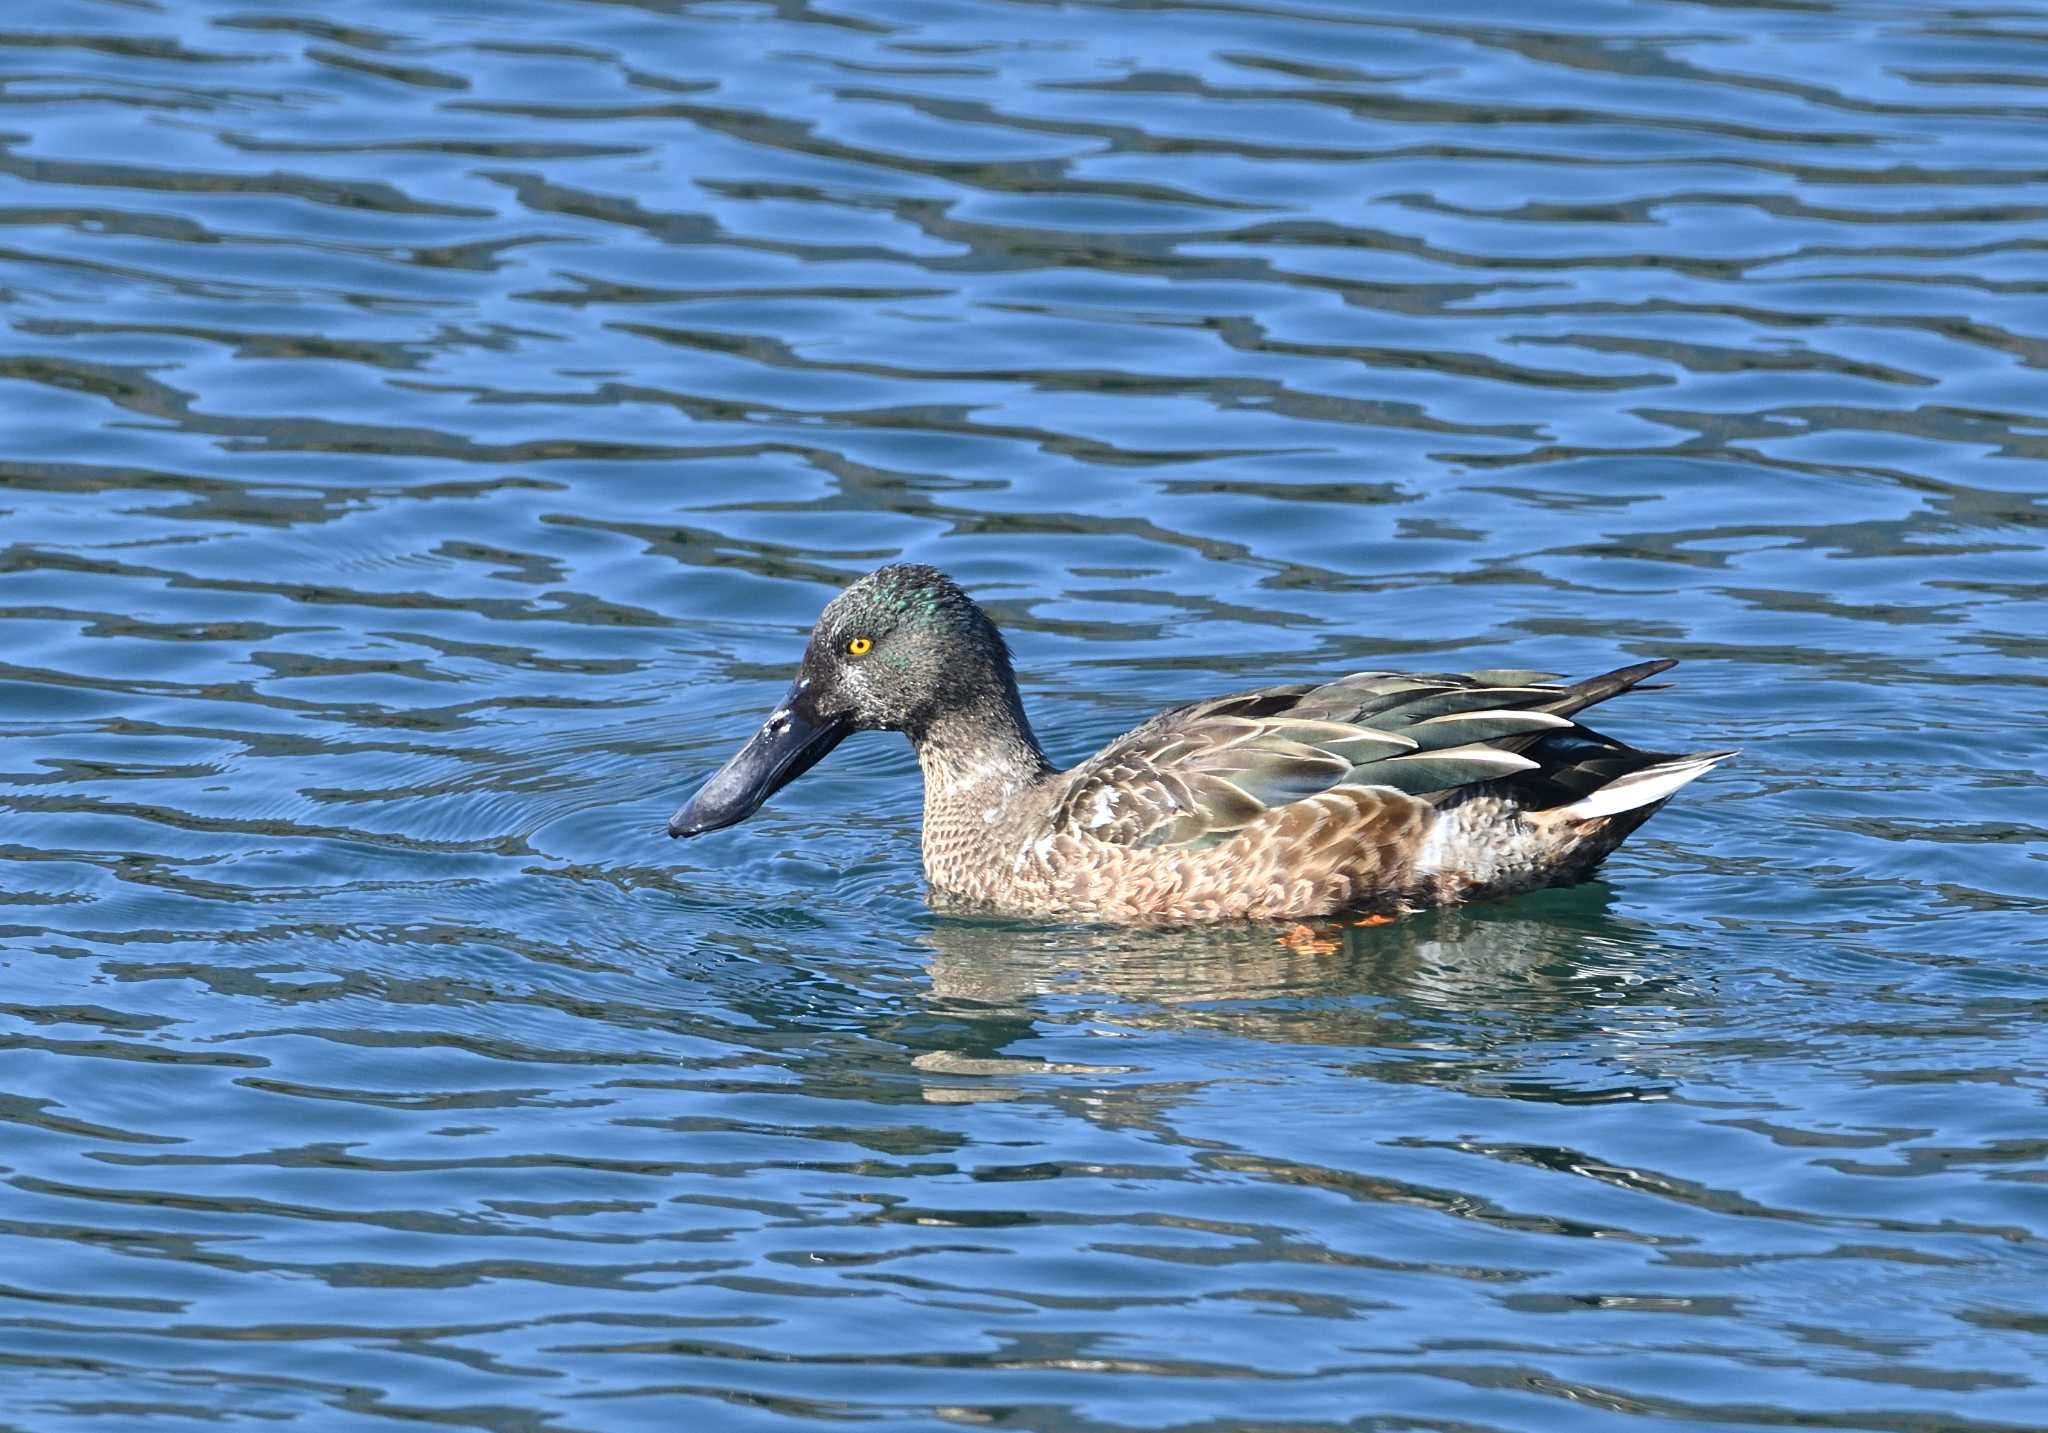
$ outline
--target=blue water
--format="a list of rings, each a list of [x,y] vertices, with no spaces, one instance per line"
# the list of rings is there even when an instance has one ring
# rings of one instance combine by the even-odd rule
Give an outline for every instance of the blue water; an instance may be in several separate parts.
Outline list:
[[[2040,1429],[2048,1418],[2048,5],[1763,3],[1045,3],[32,0],[0,32],[0,1427],[614,1430],[1253,1430]],[[1364,930],[1109,931],[935,913],[919,875],[917,772],[900,737],[860,737],[736,830],[671,844],[662,821],[780,693],[818,607],[851,576],[896,557],[940,564],[986,600],[1013,640],[1038,732],[1068,762],[1169,702],[1355,668],[1595,670],[1670,655],[1673,686],[1607,707],[1601,727],[1649,747],[1745,749],[1635,836],[1595,884]]]

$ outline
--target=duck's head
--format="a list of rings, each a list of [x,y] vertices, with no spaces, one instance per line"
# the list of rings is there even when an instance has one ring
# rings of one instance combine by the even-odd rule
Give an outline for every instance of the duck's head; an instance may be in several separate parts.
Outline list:
[[[901,730],[918,742],[943,716],[996,703],[1016,708],[1015,684],[1008,647],[986,614],[944,573],[925,565],[891,564],[862,577],[828,604],[813,628],[799,673],[786,695],[751,738],[667,823],[671,837],[694,836],[742,822],[773,794],[811,768],[847,735],[855,730]]]

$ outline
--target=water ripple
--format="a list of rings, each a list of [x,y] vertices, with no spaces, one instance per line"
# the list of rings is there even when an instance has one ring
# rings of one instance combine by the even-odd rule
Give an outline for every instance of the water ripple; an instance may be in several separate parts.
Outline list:
[[[0,31],[0,968],[1,1420],[53,1430],[251,1416],[313,1427],[950,1427],[2003,1429],[2040,1426],[2042,862],[2044,204],[2048,27],[2037,13],[1840,3],[1240,4],[610,6],[540,0],[489,17],[376,1],[340,20],[203,0],[170,10],[58,0]],[[772,699],[820,602],[852,573],[896,556],[942,564],[976,588],[1014,639],[1039,732],[1072,759],[1173,699],[1348,667],[1610,666],[1680,656],[1677,686],[1612,714],[1616,735],[1746,749],[1639,835],[1595,885],[1380,927],[1128,932],[1022,925],[933,907],[918,878],[916,769],[899,742],[864,738],[716,842],[662,841],[665,814]]]

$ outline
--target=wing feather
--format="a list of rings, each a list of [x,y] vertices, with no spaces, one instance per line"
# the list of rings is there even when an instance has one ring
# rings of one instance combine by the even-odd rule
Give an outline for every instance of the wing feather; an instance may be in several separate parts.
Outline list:
[[[1205,846],[1217,844],[1277,811],[1285,829],[1317,830],[1336,789],[1388,788],[1439,803],[1474,785],[1536,773],[1539,780],[1556,778],[1548,752],[1575,752],[1568,738],[1582,731],[1565,714],[1627,688],[1668,664],[1646,663],[1567,686],[1545,672],[1500,669],[1471,674],[1358,672],[1327,683],[1271,686],[1197,702],[1162,713],[1070,772],[1054,814],[1054,826],[1105,842],[1135,846]]]

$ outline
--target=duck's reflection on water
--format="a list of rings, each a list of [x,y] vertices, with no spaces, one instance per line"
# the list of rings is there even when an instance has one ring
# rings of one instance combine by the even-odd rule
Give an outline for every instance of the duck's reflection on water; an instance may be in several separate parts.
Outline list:
[[[986,1079],[1004,1074],[1109,1074],[1113,1046],[1096,1062],[1025,1060],[1003,1053],[1010,1045],[1071,1027],[1162,1030],[1231,1037],[1277,1047],[1352,1047],[1362,1055],[1357,1071],[1380,1079],[1484,1087],[1488,1092],[1556,1100],[1638,1098],[1669,1086],[1635,1056],[1708,994],[1684,951],[1652,926],[1614,914],[1611,888],[1595,883],[1502,903],[1443,909],[1386,924],[1357,925],[1336,921],[1145,929],[1050,927],[949,917],[922,936],[931,953],[928,1014],[943,1017],[950,1047],[919,1059],[929,1076]],[[1583,1058],[1545,1078],[1529,1059],[1532,1048],[1573,1041]],[[939,1099],[992,1097],[956,1083],[932,1087]],[[1589,1083],[1584,1057],[1592,1056],[1604,1073]]]

